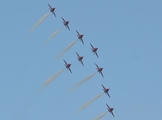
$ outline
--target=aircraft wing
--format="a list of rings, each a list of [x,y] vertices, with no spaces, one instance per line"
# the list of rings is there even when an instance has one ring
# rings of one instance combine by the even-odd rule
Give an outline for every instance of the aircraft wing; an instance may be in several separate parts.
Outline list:
[[[77,34],[80,35],[78,31],[76,29]]]
[[[71,67],[68,68],[71,73],[72,73],[71,69],[69,68]]]
[[[110,96],[108,92],[107,93],[107,94],[109,97],[110,99]]]
[[[92,44],[90,44],[92,48],[94,48]]]
[[[80,57],[78,53],[76,51],[77,56]]]
[[[95,52],[95,53],[98,58],[98,55],[96,51]]]
[[[103,78],[104,76],[102,72],[100,72],[102,76]]]
[[[82,38],[81,40],[84,45],[84,42]]]
[[[106,102],[107,107],[110,109],[110,108]]]
[[[114,117],[115,117],[112,111],[111,113],[113,116]]]
[[[65,22],[64,18],[62,17],[61,17],[64,22]]]
[[[53,13],[56,18],[56,15],[54,11]]]
[[[95,64],[97,67],[98,68],[100,67],[95,63]]]
[[[70,29],[68,25],[67,26],[67,27],[69,30],[70,32]]]
[[[49,4],[47,5],[51,8],[52,8]]]
[[[84,65],[82,59],[80,62],[81,62],[84,67]]]
[[[105,88],[101,83],[101,85],[105,90]]]
[[[68,63],[64,60],[64,61],[66,64]]]

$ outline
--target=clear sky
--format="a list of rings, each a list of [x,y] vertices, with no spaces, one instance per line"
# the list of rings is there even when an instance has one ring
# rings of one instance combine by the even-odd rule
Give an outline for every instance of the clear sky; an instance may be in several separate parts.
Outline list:
[[[88,120],[92,120],[101,114],[107,111],[106,102],[110,107],[114,107],[115,119],[109,114],[105,115],[102,120],[112,119],[121,120],[151,120],[153,119],[158,120],[162,119],[162,56],[162,0],[95,0],[91,1],[83,0],[82,1],[72,0],[65,1],[61,0],[38,1],[30,0],[26,1],[10,0],[6,1],[0,0],[0,27],[1,31],[0,38],[0,98],[0,120]],[[66,70],[47,86],[37,93],[37,90],[43,85],[45,81],[60,70],[65,69],[63,59],[72,64],[71,66],[72,74]],[[97,71],[95,63],[104,68],[103,70],[104,78],[98,73],[93,77],[70,94],[68,90],[87,76]],[[75,115],[75,113],[81,106],[97,95],[103,92],[101,84],[110,89],[109,93],[111,98],[104,94],[84,110]],[[76,29],[83,35],[84,45],[79,41],[57,61],[55,59],[58,54],[72,42],[77,39]],[[56,8],[55,12],[57,16],[56,18],[52,13],[31,33],[29,31],[39,19],[49,12],[48,2],[52,6]],[[42,44],[49,38],[51,34],[63,26],[61,17],[70,21],[69,25],[71,32],[65,27],[41,49]],[[83,61],[85,65],[84,68],[77,60],[76,52],[84,56]],[[99,59],[91,52],[90,42],[94,47],[98,47],[98,51]],[[23,38],[27,35],[26,39]]]

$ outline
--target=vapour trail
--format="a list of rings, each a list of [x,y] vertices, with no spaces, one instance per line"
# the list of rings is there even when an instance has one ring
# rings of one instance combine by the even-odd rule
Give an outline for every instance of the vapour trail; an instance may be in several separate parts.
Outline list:
[[[87,107],[96,100],[104,94],[102,93],[100,93],[100,94],[96,96],[92,99],[86,103],[82,106],[81,106],[80,110],[82,110],[86,108]]]
[[[78,39],[76,40],[71,43],[59,54],[57,54],[59,55],[55,58],[58,59],[66,52],[78,41]]]
[[[43,46],[44,46],[49,42],[50,42],[52,38],[56,36],[63,28],[63,26],[57,30],[44,42]]]
[[[65,70],[65,68],[61,70],[56,73],[48,79],[47,78],[46,82],[43,84],[47,86],[50,82],[51,82],[59,75]]]
[[[73,87],[70,89],[69,88],[69,92],[71,92],[75,90],[76,89],[85,82],[92,78],[97,72],[96,72],[92,74],[91,74],[85,78]]]
[[[29,36],[29,34],[34,31],[34,29],[38,27],[48,16],[50,13],[50,12],[46,14],[32,27],[34,28],[31,28],[29,32],[31,32],[27,34],[26,34],[22,40],[22,45],[25,44],[23,43],[25,39]]]
[[[104,112],[106,113],[103,113],[94,119],[95,120],[99,120],[107,114],[109,112]]]
[[[51,12],[47,13],[34,25],[34,27],[29,31],[32,32],[33,32],[35,28],[36,28],[47,18],[50,13]]]

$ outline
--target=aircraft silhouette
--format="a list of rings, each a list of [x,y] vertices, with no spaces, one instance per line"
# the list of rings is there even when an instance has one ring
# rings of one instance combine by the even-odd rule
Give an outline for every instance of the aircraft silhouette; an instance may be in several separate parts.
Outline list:
[[[110,97],[109,93],[108,93],[110,89],[109,88],[105,88],[101,83],[101,85],[103,88],[104,93],[108,95],[109,97],[110,99]]]
[[[115,108],[110,108],[106,102],[106,104],[108,108],[107,107],[109,113],[110,112],[111,113],[113,117],[115,117],[113,113],[113,109]]]
[[[55,18],[56,16],[55,12],[54,12],[56,8],[51,7],[49,4],[48,5],[50,8],[49,7],[50,11],[51,12],[54,14]]]
[[[72,72],[70,68],[71,64],[69,64],[64,60],[66,68],[72,73]]]
[[[102,72],[103,68],[100,68],[96,63],[94,64],[98,67],[96,68],[98,72],[102,75],[103,78],[104,76]]]
[[[64,21],[66,20],[62,17],[63,22],[64,26],[66,26],[69,30],[70,32],[70,29],[68,25],[69,23],[69,21]]]
[[[83,44],[84,44],[84,43],[83,39],[82,39],[84,35],[83,34],[79,34],[79,33],[76,29],[76,31],[78,35],[78,39],[80,39]]]
[[[78,62],[79,60],[84,67],[84,65],[82,60],[83,58],[83,56],[81,56],[76,52],[78,60]]]
[[[98,56],[97,52],[98,48],[93,47],[93,46],[90,42],[90,44],[92,48],[91,47],[92,52],[96,54],[97,58]]]

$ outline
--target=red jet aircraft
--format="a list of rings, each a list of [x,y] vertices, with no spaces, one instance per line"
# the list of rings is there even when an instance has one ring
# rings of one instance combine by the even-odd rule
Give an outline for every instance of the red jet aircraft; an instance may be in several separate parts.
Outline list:
[[[48,5],[50,8],[49,7],[50,11],[51,12],[52,12],[56,18],[56,15],[54,11],[55,11],[55,8],[52,8],[49,4]]]
[[[96,63],[94,64],[98,67],[96,68],[98,71],[102,76],[103,78],[104,76],[102,72],[103,68],[99,68],[99,67]]]
[[[82,39],[84,35],[83,34],[79,34],[79,33],[76,29],[76,31],[78,35],[78,40],[79,38],[84,45],[83,39]]]
[[[105,88],[101,83],[101,85],[103,88],[104,93],[108,95],[110,99],[110,96],[108,92],[109,90],[109,88]]]
[[[64,26],[66,26],[69,30],[70,32],[70,29],[68,25],[69,23],[69,21],[65,21],[63,17],[62,18]]]
[[[78,57],[77,56],[78,60],[78,62],[79,60],[84,67],[83,61],[82,63],[83,56],[79,56],[79,55],[76,51],[76,53]]]
[[[68,63],[64,60],[66,68],[72,73],[71,69],[70,68],[71,64],[66,64]]]
[[[108,108],[107,108],[109,112],[114,116],[112,117],[115,117],[113,113],[113,109],[115,108],[111,108],[107,105],[109,104],[106,104]]]
[[[94,48],[92,44],[90,44],[92,48],[91,47],[92,51],[93,52],[96,54],[97,58],[98,56],[97,52],[98,48]]]

